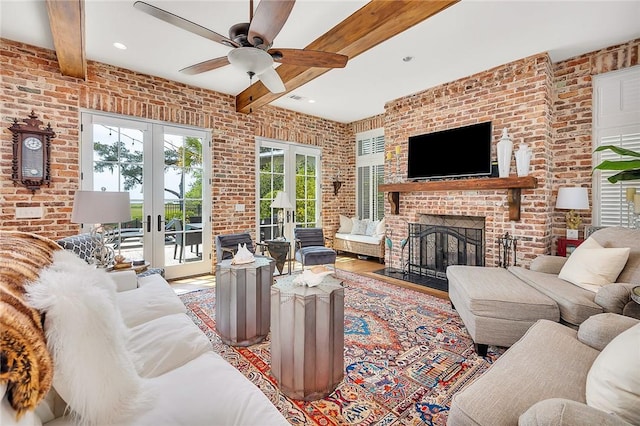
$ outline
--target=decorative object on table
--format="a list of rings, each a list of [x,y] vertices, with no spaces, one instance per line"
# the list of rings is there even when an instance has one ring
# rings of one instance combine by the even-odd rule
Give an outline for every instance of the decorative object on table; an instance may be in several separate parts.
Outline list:
[[[506,128],[504,128],[502,134],[500,141],[497,144],[497,154],[499,173],[499,177],[504,178],[509,177],[510,173],[511,162],[511,158],[513,150],[513,142],[509,136]]]
[[[626,190],[626,197],[627,219],[627,227],[631,228],[635,227],[636,223],[635,218],[635,203],[636,187],[627,187]]]
[[[41,129],[42,121],[38,120],[33,110],[28,118],[21,125],[16,118],[9,130],[13,133],[12,140],[13,145],[12,174],[11,178],[15,185],[19,184],[23,185],[33,193],[43,185],[50,186],[50,152],[51,140],[56,136],[49,123],[46,128]]]
[[[520,177],[529,175],[530,166],[530,162],[532,157],[532,149],[525,143],[520,143],[518,149],[515,154],[517,175]]]
[[[304,285],[308,287],[314,287],[318,285],[323,281],[325,277],[335,272],[323,266],[317,266],[310,269],[305,270],[293,280],[293,284],[298,285]]]
[[[238,248],[232,260],[231,264],[236,265],[251,263],[255,261],[255,256],[247,249],[246,244],[242,244],[238,243]]]
[[[124,256],[120,254],[114,256],[114,260],[113,269],[127,269],[132,267],[132,262],[126,260],[125,256]]]
[[[278,229],[278,234],[275,239],[284,239],[284,234],[283,230],[285,221],[285,211],[287,211],[287,222],[288,220],[288,209],[292,209],[294,208],[291,204],[288,196],[286,192],[282,191],[277,193],[276,197],[269,207],[279,209],[277,213]]]
[[[636,286],[632,288],[631,295],[632,300],[637,303],[640,304],[640,286]]]
[[[589,210],[588,191],[586,187],[559,187],[556,205],[556,209],[567,209],[570,211],[565,214],[567,226],[566,238],[571,239],[578,239],[579,237],[578,229],[582,222],[581,218],[575,210]]]
[[[499,253],[499,266],[503,268],[508,268],[511,264],[511,254],[513,254],[513,266],[517,266],[517,237],[515,237],[506,232],[504,236],[498,238]]]
[[[75,195],[71,218],[71,223],[92,224],[90,233],[95,242],[96,247],[90,261],[103,269],[110,266],[114,259],[115,252],[110,245],[119,235],[110,224],[115,224],[130,221],[131,217],[130,197],[128,192],[90,191],[77,191]]]

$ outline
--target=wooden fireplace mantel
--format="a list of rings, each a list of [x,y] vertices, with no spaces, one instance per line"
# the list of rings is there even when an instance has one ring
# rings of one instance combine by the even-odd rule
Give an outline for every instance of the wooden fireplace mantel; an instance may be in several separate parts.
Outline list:
[[[483,190],[508,189],[509,220],[520,220],[521,200],[521,189],[535,189],[537,186],[537,179],[532,176],[526,176],[524,177],[492,178],[479,178],[465,179],[413,182],[391,183],[380,185],[378,189],[384,192],[388,192],[388,199],[391,205],[391,214],[399,214],[399,192],[456,191]]]

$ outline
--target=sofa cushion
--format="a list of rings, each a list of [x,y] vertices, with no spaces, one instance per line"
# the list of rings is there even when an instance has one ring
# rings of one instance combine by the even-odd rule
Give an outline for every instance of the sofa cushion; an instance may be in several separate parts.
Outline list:
[[[383,219],[379,221],[377,227],[376,225],[375,235],[381,237],[385,235],[386,233],[386,221],[384,217]]]
[[[170,286],[161,276],[156,274],[145,277],[138,280],[140,287],[129,291],[120,292],[116,294],[116,301],[122,315],[123,320],[128,327],[133,327],[160,317],[173,314],[186,312],[186,308]]]
[[[640,282],[640,229],[634,229],[619,227],[607,227],[594,232],[591,237],[597,241],[602,246],[606,248],[613,247],[630,247],[629,258],[624,268],[618,277],[617,282],[634,283]]]
[[[596,359],[588,373],[586,383],[586,400],[588,405],[619,416],[631,424],[640,424],[640,373],[640,324],[636,324],[613,339],[602,351]]]
[[[594,238],[589,238],[575,249],[560,271],[558,277],[590,291],[596,292],[603,286],[615,282],[618,276],[624,267],[629,256],[630,248],[603,248]]]
[[[511,273],[536,290],[544,294],[555,301],[559,307],[561,319],[571,324],[578,325],[591,316],[603,312],[603,308],[594,302],[595,294],[591,292],[559,278],[555,275],[541,272],[533,271],[521,267],[514,266],[507,268]]]
[[[563,398],[585,403],[585,378],[591,365],[598,355],[598,351],[578,341],[576,337],[576,331],[563,325],[546,320],[540,320],[529,329],[524,336],[503,354],[485,373],[464,389],[453,396],[447,424],[456,425],[516,425],[520,415],[529,409],[534,403],[551,398]]]
[[[376,245],[380,243],[383,236],[379,235],[372,236],[348,234],[336,233],[334,238],[344,240]]]
[[[142,400],[142,381],[136,371],[132,353],[127,349],[128,331],[115,303],[115,284],[104,270],[89,265],[72,253],[65,251],[59,251],[54,254],[54,263],[40,273],[38,280],[28,287],[28,297],[33,306],[45,312],[45,329],[48,347],[54,358],[54,373],[53,386],[81,422],[87,424],[111,424],[122,420],[137,408]]]
[[[214,352],[210,351],[180,367],[160,376],[146,380],[147,387],[156,397],[152,410],[141,408],[130,423],[137,425],[156,425],[160,426],[185,425],[290,425],[260,389],[248,380],[245,376]],[[275,390],[272,394],[274,404],[278,403],[279,393]]]
[[[143,377],[155,377],[181,366],[202,354],[213,349],[211,343],[189,317],[185,314],[174,314],[161,317],[134,327],[131,331],[128,347],[137,357],[137,371]]]

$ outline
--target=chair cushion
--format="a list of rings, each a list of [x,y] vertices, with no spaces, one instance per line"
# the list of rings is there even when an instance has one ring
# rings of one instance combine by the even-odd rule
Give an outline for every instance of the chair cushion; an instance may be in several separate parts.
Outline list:
[[[304,247],[298,250],[295,255],[296,259],[304,265],[314,265],[331,264],[335,263],[336,257],[336,252],[332,249],[322,246],[310,246],[308,247]]]

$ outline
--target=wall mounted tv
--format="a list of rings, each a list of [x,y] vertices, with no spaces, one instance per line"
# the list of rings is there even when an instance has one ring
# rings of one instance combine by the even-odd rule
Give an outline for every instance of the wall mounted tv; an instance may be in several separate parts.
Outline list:
[[[481,123],[427,134],[412,136],[408,138],[408,168],[407,179],[412,180],[421,180],[443,178],[480,176],[491,176],[491,152],[492,122],[486,122]]]

